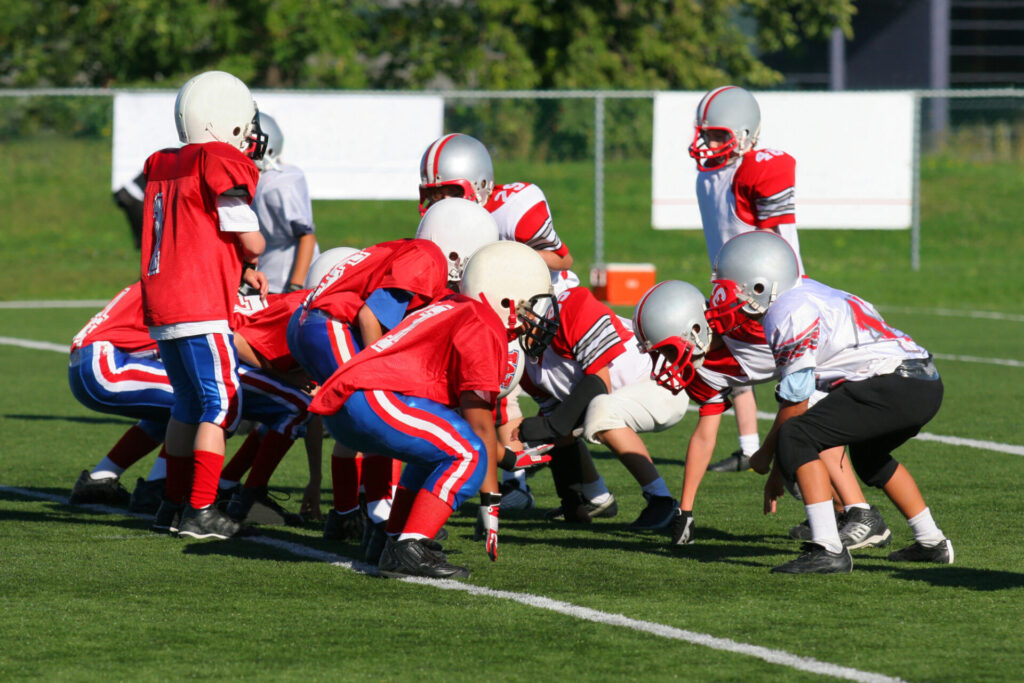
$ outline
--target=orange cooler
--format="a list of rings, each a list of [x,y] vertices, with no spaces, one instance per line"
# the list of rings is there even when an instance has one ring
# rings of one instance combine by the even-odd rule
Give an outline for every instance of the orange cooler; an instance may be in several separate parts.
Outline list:
[[[635,305],[640,299],[656,282],[656,267],[649,263],[609,263],[602,266],[596,266],[591,269],[590,277],[591,287],[596,297],[610,305]]]

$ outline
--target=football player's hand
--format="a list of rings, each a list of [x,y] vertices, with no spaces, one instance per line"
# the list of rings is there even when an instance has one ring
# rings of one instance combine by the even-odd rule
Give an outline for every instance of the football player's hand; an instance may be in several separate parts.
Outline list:
[[[770,469],[772,461],[772,455],[764,450],[763,447],[751,456],[750,463],[751,469],[760,474],[767,474]]]
[[[517,470],[522,469],[530,469],[542,466],[550,462],[552,458],[548,453],[554,448],[554,444],[550,443],[542,443],[536,444],[524,443],[522,450],[515,452],[516,460],[514,468]]]
[[[243,282],[259,292],[262,301],[265,303],[269,289],[269,283],[265,273],[251,268],[246,268],[243,272]]]
[[[478,511],[478,517],[473,540],[484,540],[486,552],[492,561],[497,561],[499,517],[501,494],[481,493],[481,504]]]
[[[305,488],[300,508],[300,514],[304,520],[323,521],[323,516],[321,509],[321,488],[319,483],[311,482]]]
[[[779,470],[775,467],[766,481],[764,489],[764,514],[775,514],[777,510],[777,500],[785,495],[785,488],[783,478]]]

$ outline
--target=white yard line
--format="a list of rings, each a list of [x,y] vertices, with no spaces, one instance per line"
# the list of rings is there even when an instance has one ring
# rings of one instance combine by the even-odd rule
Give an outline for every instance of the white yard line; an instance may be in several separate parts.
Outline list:
[[[69,308],[93,308],[97,310],[102,309],[110,300],[43,300],[41,301],[0,301],[0,309],[25,309],[29,310],[38,309]]]
[[[0,336],[0,344],[32,349],[53,351],[68,354],[70,353],[70,344],[60,345],[48,342],[30,340]]]
[[[647,633],[656,636],[756,658],[772,664],[824,676],[868,683],[897,682],[901,679],[826,662],[788,652],[678,628],[658,623],[630,618],[623,615],[605,612],[533,594],[497,590],[464,582],[410,577],[399,581],[445,590],[461,591],[472,595],[515,602],[530,607],[547,610],[575,619]],[[300,557],[325,562],[340,568],[368,575],[377,575],[376,567],[346,557],[266,536],[255,536],[239,539],[279,549]],[[13,493],[28,498],[64,504],[67,500],[62,497],[14,487],[0,486],[0,492]],[[150,517],[107,506],[90,505],[82,507],[111,514],[141,518]]]

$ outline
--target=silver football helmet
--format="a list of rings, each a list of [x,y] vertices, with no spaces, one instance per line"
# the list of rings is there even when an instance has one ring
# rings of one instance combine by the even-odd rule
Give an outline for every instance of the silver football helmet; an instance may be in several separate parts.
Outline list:
[[[521,243],[512,241],[498,241],[483,246],[471,256],[465,268],[460,285],[460,293],[489,305],[508,331],[518,338],[524,352],[532,358],[540,357],[559,329],[560,322],[558,308],[552,289],[550,274],[544,261],[533,249]]]
[[[278,164],[279,158],[283,148],[284,141],[282,131],[274,118],[264,112],[258,112],[258,119],[261,130],[267,137],[266,149],[262,158],[256,162],[257,167],[262,171],[271,168],[275,168]]]
[[[634,332],[641,350],[651,355],[654,362],[652,377],[658,384],[677,394],[692,382],[711,344],[712,334],[705,317],[706,303],[703,295],[694,285],[678,280],[669,280],[657,284],[642,297],[635,309],[633,319]]]
[[[761,120],[759,106],[751,93],[740,87],[728,85],[714,89],[704,95],[697,107],[695,122],[695,135],[689,150],[690,156],[697,160],[698,168],[705,171],[715,170],[726,165],[734,158],[742,156],[755,147],[760,131]],[[712,149],[711,143],[719,143]]]
[[[742,303],[739,310],[751,317],[760,318],[781,294],[797,285],[800,278],[796,255],[787,241],[773,232],[764,230],[754,230],[733,237],[724,244],[717,255],[712,277],[717,287],[725,290],[725,295],[734,294],[736,299]]]
[[[486,204],[494,187],[493,165],[486,147],[478,140],[468,135],[453,133],[432,142],[424,153],[420,165],[420,210],[422,215],[431,204],[444,197],[461,197],[476,202],[482,206]]]
[[[448,279],[450,283],[460,281],[469,257],[481,247],[492,242],[498,241],[499,235],[498,227],[492,215],[479,205],[466,199],[453,198],[449,201],[438,202],[431,206],[422,217],[416,232],[416,238],[429,240],[438,245],[448,261]]]
[[[262,157],[266,146],[266,135],[261,132],[255,103],[247,86],[235,76],[222,71],[208,71],[197,75],[184,84],[178,92],[174,107],[175,121],[180,141],[186,144],[218,141],[226,143],[247,154],[255,160]]]

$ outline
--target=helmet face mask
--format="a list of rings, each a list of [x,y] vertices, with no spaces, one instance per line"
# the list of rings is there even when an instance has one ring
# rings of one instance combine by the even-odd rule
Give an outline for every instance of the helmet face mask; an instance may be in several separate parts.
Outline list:
[[[703,362],[703,355],[695,357],[696,348],[694,344],[677,337],[670,337],[650,347],[649,353],[653,362],[652,378],[661,386],[669,390],[674,394],[678,394],[691,384],[697,375],[697,369]]]
[[[247,137],[249,144],[245,152],[253,161],[261,161],[265,155],[268,145],[269,136],[262,130],[258,108],[251,122],[250,132]]]
[[[456,133],[445,136],[431,143],[423,155],[420,165],[420,210],[422,215],[435,202],[447,197],[460,196],[482,206],[486,204],[494,187],[493,168],[489,153],[483,144],[471,136]],[[460,188],[462,193],[456,194]]]
[[[517,335],[524,351],[531,358],[536,359],[540,357],[551,343],[560,328],[560,320],[559,309],[555,296],[551,294],[539,294],[530,297],[527,301],[521,301],[517,307],[516,314],[517,319],[521,324]]]

